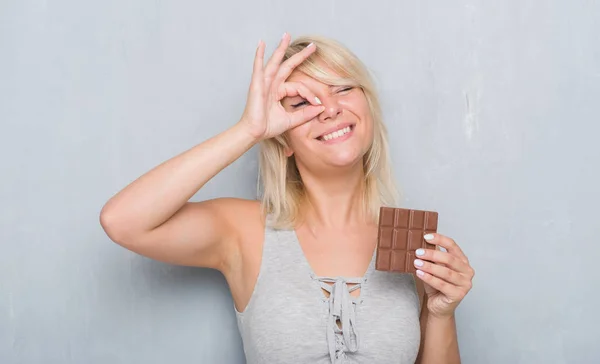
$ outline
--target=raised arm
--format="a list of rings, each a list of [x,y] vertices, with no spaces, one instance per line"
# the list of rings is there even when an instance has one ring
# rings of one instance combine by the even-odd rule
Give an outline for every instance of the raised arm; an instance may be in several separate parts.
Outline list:
[[[249,202],[241,199],[223,198],[193,203],[188,200],[213,177],[254,145],[264,139],[273,137],[310,120],[324,110],[316,98],[304,85],[285,82],[292,70],[314,52],[315,46],[310,46],[281,64],[285,50],[289,44],[289,36],[285,35],[268,63],[264,65],[264,43],[260,42],[255,57],[253,72],[246,108],[240,121],[234,126],[152,169],[127,186],[108,201],[100,214],[101,225],[112,240],[130,250],[145,256],[169,263],[222,269],[235,246],[238,236],[236,220]],[[301,96],[313,104],[294,112],[287,112],[280,103],[281,98]]]

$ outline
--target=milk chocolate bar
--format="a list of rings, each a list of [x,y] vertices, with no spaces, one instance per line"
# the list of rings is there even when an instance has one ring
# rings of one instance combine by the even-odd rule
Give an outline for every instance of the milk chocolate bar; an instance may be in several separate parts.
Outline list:
[[[431,249],[435,249],[435,245],[429,244],[424,238],[425,234],[437,232],[438,218],[438,212],[409,209],[386,207],[381,207],[380,212],[376,259],[376,270],[405,273],[416,273],[416,269],[414,266],[414,261],[416,257],[415,251],[420,248]]]

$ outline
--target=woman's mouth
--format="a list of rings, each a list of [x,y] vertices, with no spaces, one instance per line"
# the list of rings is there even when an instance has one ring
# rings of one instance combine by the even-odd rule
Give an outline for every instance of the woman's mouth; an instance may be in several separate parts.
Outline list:
[[[318,137],[317,139],[323,142],[330,143],[336,142],[348,139],[348,138],[352,133],[354,129],[354,125],[350,125],[345,127],[344,127],[332,132]]]

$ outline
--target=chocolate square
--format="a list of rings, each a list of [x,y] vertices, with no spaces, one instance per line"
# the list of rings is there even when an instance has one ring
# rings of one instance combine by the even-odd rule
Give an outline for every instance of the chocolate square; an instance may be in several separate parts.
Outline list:
[[[425,234],[437,232],[438,218],[438,212],[420,210],[386,207],[380,207],[379,227],[376,257],[376,270],[405,273],[417,273],[413,263],[416,258],[415,250],[420,248],[431,249],[435,249],[435,245],[427,243],[424,238]]]

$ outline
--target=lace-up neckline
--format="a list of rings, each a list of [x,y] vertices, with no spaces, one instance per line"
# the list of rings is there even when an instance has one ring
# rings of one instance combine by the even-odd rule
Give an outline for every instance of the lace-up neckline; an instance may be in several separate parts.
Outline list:
[[[319,276],[315,274],[302,249],[297,233],[293,231],[295,242],[298,249],[303,258],[304,264],[310,273],[310,278],[317,282],[320,288],[328,293],[330,297],[326,297],[323,292],[319,292],[322,296],[323,301],[328,304],[327,311],[327,330],[326,334],[331,363],[334,364],[341,363],[345,357],[347,352],[353,353],[359,350],[360,342],[360,337],[356,325],[356,308],[364,299],[366,291],[366,283],[370,274],[374,268],[374,262],[377,251],[374,250],[367,269],[363,277],[345,277]],[[351,292],[361,289],[358,297],[352,297]]]
[[[365,278],[350,279],[326,277],[314,277],[320,284],[322,289],[329,293],[328,302],[329,302],[327,324],[327,339],[329,352],[332,363],[336,363],[344,357],[346,352],[356,352],[359,347],[359,335],[356,326],[356,301],[352,299],[351,292],[360,288],[366,280]],[[349,284],[354,284],[350,288]]]

